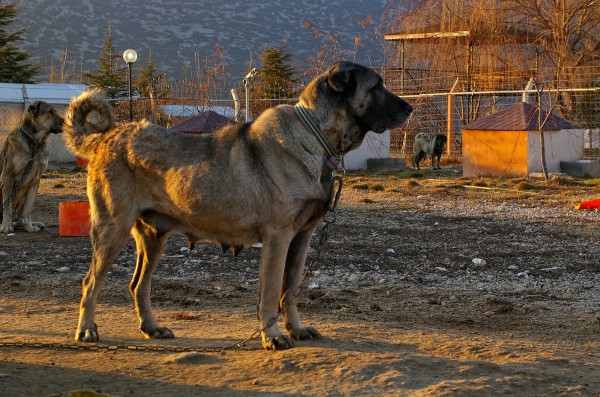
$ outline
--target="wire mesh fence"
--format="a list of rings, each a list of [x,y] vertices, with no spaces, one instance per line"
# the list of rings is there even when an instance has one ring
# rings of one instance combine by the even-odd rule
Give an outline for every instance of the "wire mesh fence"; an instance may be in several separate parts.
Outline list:
[[[460,162],[462,154],[462,130],[465,125],[522,101],[527,101],[546,111],[555,113],[580,126],[584,131],[581,142],[585,156],[600,159],[600,66],[570,70],[569,79],[557,80],[553,70],[527,70],[507,72],[481,73],[474,72],[467,76],[428,70],[385,69],[380,71],[388,88],[410,102],[415,109],[408,123],[401,128],[390,131],[390,156],[409,159],[412,153],[415,136],[422,132],[431,137],[440,133],[450,137],[447,155]],[[162,126],[171,127],[209,110],[240,122],[254,118],[268,107],[296,103],[303,86],[296,86],[283,90],[279,87],[268,87],[257,84],[251,84],[247,93],[243,83],[219,82],[211,85],[208,91],[179,89],[174,92],[189,94],[176,97],[144,98],[139,97],[119,99],[113,102],[118,124],[131,120],[147,119]],[[0,143],[18,125],[25,104],[11,103],[2,103],[0,97]],[[51,159],[58,162],[71,161],[74,157],[66,148],[61,137],[53,137],[55,143],[51,145]],[[63,105],[57,105],[57,110],[62,113],[67,107]]]
[[[558,81],[552,69],[535,71],[527,70],[514,72],[474,73],[470,76],[462,75],[438,73],[426,70],[405,70],[391,69],[383,72],[388,88],[407,99],[415,109],[410,120],[403,128],[392,131],[391,140],[391,152],[394,157],[411,157],[415,135],[425,133],[430,136],[441,134],[448,136],[448,154],[460,160],[462,153],[462,131],[463,127],[477,120],[514,105],[519,102],[528,102],[539,108],[544,112],[550,112],[571,121],[583,129],[583,138],[580,143],[583,147],[585,157],[600,158],[600,150],[598,145],[600,130],[600,67],[588,67],[570,71],[568,80]]]

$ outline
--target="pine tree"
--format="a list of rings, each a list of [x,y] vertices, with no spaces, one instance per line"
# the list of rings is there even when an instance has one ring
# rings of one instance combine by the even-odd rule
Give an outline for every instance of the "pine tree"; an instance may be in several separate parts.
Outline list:
[[[294,76],[296,73],[296,66],[291,63],[293,57],[285,51],[287,47],[284,43],[277,47],[270,45],[262,50],[260,57],[260,72],[258,76],[259,84],[253,99],[258,98],[264,100],[253,106],[253,110],[260,112],[271,106],[281,103],[281,101],[295,98],[294,87],[299,78]]]
[[[147,60],[140,70],[138,80],[136,84],[136,90],[144,97],[149,97],[149,87],[152,87],[155,98],[164,98],[170,94],[171,87],[168,81],[167,75],[165,72],[157,74],[158,69],[152,58],[152,52],[150,51]]]
[[[287,47],[286,44],[282,44],[278,47],[270,45],[264,49],[260,55],[260,69],[259,80],[261,84],[268,86],[271,93],[271,98],[287,98],[292,94],[294,84],[298,79],[294,77],[297,68],[291,64],[292,56],[286,52]]]
[[[18,48],[15,43],[23,40],[22,35],[28,31],[24,28],[12,33],[7,32],[6,27],[14,23],[17,12],[16,4],[1,5],[5,0],[0,0],[0,81],[11,83],[33,83],[36,75],[41,66],[31,62],[29,53]]]
[[[128,95],[128,91],[127,70],[126,66],[119,68],[117,66],[122,59],[122,55],[115,50],[112,42],[111,25],[109,24],[104,48],[97,61],[98,67],[91,73],[86,73],[85,76],[88,79],[87,86],[102,88],[108,97],[114,99],[124,97]]]

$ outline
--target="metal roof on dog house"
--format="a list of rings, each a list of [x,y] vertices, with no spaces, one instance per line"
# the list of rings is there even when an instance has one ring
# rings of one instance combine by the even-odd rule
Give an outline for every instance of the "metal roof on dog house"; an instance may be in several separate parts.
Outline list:
[[[546,164],[548,172],[553,173],[560,171],[560,161],[574,161],[580,159],[583,153],[583,130],[575,124],[559,116],[541,110],[541,118],[539,109],[531,104],[522,102],[469,124],[463,128],[463,175],[469,177],[487,175],[515,177],[525,177],[534,172],[541,172],[541,148],[539,128],[540,118],[543,124]]]
[[[194,116],[183,122],[175,126],[171,127],[171,130],[188,133],[212,133],[227,125],[236,123],[231,119],[219,114],[211,110],[208,110],[197,116]]]

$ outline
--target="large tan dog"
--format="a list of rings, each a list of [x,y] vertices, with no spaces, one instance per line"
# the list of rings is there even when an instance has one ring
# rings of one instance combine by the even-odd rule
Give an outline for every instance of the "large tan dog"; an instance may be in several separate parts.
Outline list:
[[[131,233],[137,245],[137,265],[129,287],[134,300],[140,323],[140,330],[148,338],[174,338],[172,330],[158,324],[151,311],[150,296],[151,276],[170,233],[184,234],[192,241],[209,241],[238,250],[258,242],[263,243],[259,272],[259,315],[263,347],[268,350],[290,348],[293,344],[292,339],[309,339],[321,336],[315,328],[302,326],[297,309],[295,291],[299,285],[312,234],[326,212],[330,202],[332,171],[327,164],[335,163],[326,152],[326,146],[339,156],[360,145],[367,131],[381,132],[404,123],[413,107],[386,89],[379,75],[369,68],[347,62],[335,64],[309,84],[300,97],[301,108],[285,105],[267,110],[250,124],[229,126],[209,136],[194,136],[174,132],[147,122],[132,123],[112,129],[113,121],[112,110],[99,92],[88,92],[73,101],[66,119],[67,139],[73,151],[91,159],[88,168],[88,193],[91,209],[91,236],[93,251],[89,272],[84,279],[79,321],[75,336],[80,341],[98,341],[99,337],[94,320],[97,296],[107,272]],[[281,309],[288,335],[282,335],[274,318]],[[322,144],[315,133],[325,138]]]
[[[56,111],[53,106],[43,101],[35,100],[28,106],[18,127],[9,134],[0,153],[0,201],[2,205],[2,222],[0,228],[0,233],[12,233],[16,228],[25,230],[29,232],[38,232],[46,226],[42,223],[32,221],[31,215],[41,176],[47,167],[49,155],[47,140],[51,133],[62,133],[63,119]]]

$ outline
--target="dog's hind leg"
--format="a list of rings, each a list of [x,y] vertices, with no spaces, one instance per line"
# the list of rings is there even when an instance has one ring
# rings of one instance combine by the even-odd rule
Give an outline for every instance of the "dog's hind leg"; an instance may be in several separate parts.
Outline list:
[[[94,320],[97,299],[103,282],[111,266],[129,237],[131,228],[137,216],[131,210],[131,201],[119,201],[112,199],[107,203],[103,197],[103,193],[91,189],[88,175],[88,194],[90,198],[90,209],[91,219],[90,238],[92,249],[92,257],[90,267],[82,283],[82,296],[80,305],[79,322],[75,337],[77,341],[94,342],[100,340]],[[97,184],[102,188],[104,185]]]
[[[147,339],[169,339],[174,338],[173,332],[168,328],[164,327],[160,327],[151,310],[151,280],[152,274],[163,251],[168,238],[167,234],[160,235],[155,228],[138,219],[131,231],[135,240],[138,253],[136,267],[129,288],[135,303],[136,310],[140,324],[140,330]]]
[[[423,152],[424,151],[420,151],[418,152],[413,154],[412,159],[412,168],[415,169],[419,169],[419,163],[423,157],[422,158]]]
[[[424,151],[420,151],[417,155],[414,156],[413,164],[413,168],[420,170],[419,164],[421,160],[425,158],[425,156],[426,156]]]
[[[283,282],[280,301],[280,305],[283,311],[285,326],[290,336],[295,339],[302,340],[322,337],[314,327],[304,327],[301,323],[297,307],[297,291],[303,279],[304,273],[304,267],[311,239],[316,226],[299,233],[295,236],[290,245],[287,256]]]
[[[79,324],[75,336],[76,340],[88,342],[97,342],[99,338],[96,325],[94,321],[96,304],[99,292],[102,284],[110,268],[129,236],[129,227],[125,224],[121,222],[111,222],[112,227],[105,226],[100,227],[92,222],[91,232],[92,256],[90,267],[82,283],[82,296],[80,305]]]

